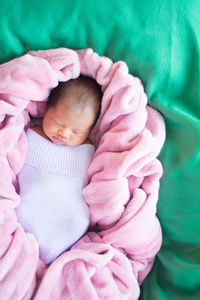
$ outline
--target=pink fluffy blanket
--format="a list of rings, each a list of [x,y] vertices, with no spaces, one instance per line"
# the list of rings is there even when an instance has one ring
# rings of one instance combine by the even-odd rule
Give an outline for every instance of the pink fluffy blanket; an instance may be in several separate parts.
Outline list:
[[[75,300],[120,299],[138,299],[140,291],[139,286],[151,268],[155,255],[161,246],[161,230],[159,222],[156,216],[156,204],[158,199],[159,181],[162,174],[162,166],[157,157],[164,142],[165,136],[165,129],[163,119],[157,111],[147,106],[147,99],[140,80],[130,75],[126,64],[122,62],[113,63],[109,58],[99,56],[90,49],[75,51],[64,48],[43,51],[31,52],[4,64],[0,65],[0,299],[8,300],[33,299],[38,300],[71,299]],[[29,113],[35,117],[42,117],[45,111],[46,101],[51,89],[57,85],[59,81],[66,81],[78,77],[80,73],[93,77],[102,87],[103,94],[101,115],[90,136],[97,149],[93,160],[89,168],[90,183],[84,188],[84,198],[90,208],[91,218],[91,230],[68,251],[63,254],[47,267],[39,258],[38,243],[34,236],[30,233],[24,232],[22,227],[17,221],[15,210],[20,201],[17,175],[23,165],[27,150],[27,143],[25,130],[29,125]]]

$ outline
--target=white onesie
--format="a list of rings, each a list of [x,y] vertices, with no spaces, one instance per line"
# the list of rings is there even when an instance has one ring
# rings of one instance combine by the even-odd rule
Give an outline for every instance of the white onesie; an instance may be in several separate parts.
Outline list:
[[[88,182],[88,168],[94,155],[95,147],[90,144],[83,144],[75,147],[71,147],[63,145],[57,145],[47,140],[31,129],[27,129],[27,133],[28,143],[29,144],[28,151],[24,166],[18,176],[20,191],[21,201],[19,205],[16,209],[18,220],[22,225],[25,231],[31,232],[38,240],[40,251],[40,257],[46,264],[52,261],[63,252],[68,249],[87,231],[89,224],[89,209],[82,196],[82,189]]]

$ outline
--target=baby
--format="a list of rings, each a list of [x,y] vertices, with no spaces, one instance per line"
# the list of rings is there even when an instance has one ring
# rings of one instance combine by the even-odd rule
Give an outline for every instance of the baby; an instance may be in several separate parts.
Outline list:
[[[18,220],[22,225],[25,231],[32,232],[37,239],[39,244],[41,259],[47,264],[51,262],[63,252],[71,247],[88,229],[90,220],[89,213],[89,209],[82,197],[82,189],[88,182],[88,167],[92,160],[95,149],[88,138],[91,129],[94,125],[100,113],[100,108],[102,95],[100,87],[95,80],[88,77],[80,76],[80,77],[61,84],[51,91],[47,104],[47,110],[43,118],[41,126],[32,127],[27,130],[27,137],[29,145],[26,160],[24,166],[18,176],[21,200],[20,204],[16,209]]]

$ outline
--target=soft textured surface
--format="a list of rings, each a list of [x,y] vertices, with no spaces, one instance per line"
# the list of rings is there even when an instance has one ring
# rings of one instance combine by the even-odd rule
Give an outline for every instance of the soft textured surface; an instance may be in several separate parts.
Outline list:
[[[145,300],[200,300],[200,254],[199,250],[200,240],[199,230],[200,226],[199,210],[200,136],[200,94],[199,90],[200,66],[200,41],[199,37],[200,19],[200,2],[196,0],[128,0],[124,1],[112,0],[84,0],[63,0],[5,1],[1,0],[0,19],[0,61],[4,62],[23,54],[28,50],[35,50],[53,48],[64,46],[75,49],[92,47],[99,55],[105,55],[114,61],[123,60],[128,64],[130,72],[142,79],[148,98],[149,104],[160,111],[165,119],[167,135],[165,144],[159,157],[164,166],[164,172],[161,182],[158,205],[158,216],[162,226],[163,236],[162,247],[157,256],[152,270],[143,283],[143,294],[141,298]]]
[[[61,48],[60,49],[32,52],[0,66],[1,118],[1,129],[0,133],[1,153],[0,161],[2,173],[0,179],[1,239],[1,262],[0,275],[2,279],[0,287],[0,296],[5,299],[20,299],[31,293],[34,288],[38,288],[34,299],[114,299],[139,299],[139,286],[151,268],[155,255],[161,246],[161,229],[156,215],[156,206],[158,198],[159,180],[162,174],[162,167],[157,157],[164,142],[165,136],[165,129],[163,119],[158,112],[147,106],[147,99],[139,79],[128,74],[128,69],[124,62],[113,63],[108,58],[99,56],[90,49],[75,51],[69,49]],[[38,246],[34,237],[29,233],[25,233],[20,224],[16,222],[14,208],[19,204],[20,198],[17,193],[18,188],[16,176],[23,165],[27,150],[27,140],[23,127],[29,125],[29,112],[36,117],[44,116],[45,108],[45,101],[51,88],[56,86],[58,82],[76,78],[80,73],[95,78],[102,87],[103,95],[101,113],[97,123],[90,134],[90,139],[97,148],[92,162],[89,168],[90,183],[83,190],[84,198],[90,209],[90,225],[95,228],[74,245],[72,249],[58,257],[46,270],[39,273],[38,278],[41,282],[36,281],[35,273],[38,265]],[[9,257],[10,264],[6,263]]]
[[[18,176],[20,203],[17,207],[16,211],[18,222],[22,225],[24,230],[34,234],[39,244],[39,252],[41,258],[47,265],[63,252],[67,250],[87,232],[90,222],[89,209],[83,198],[82,189],[88,184],[88,168],[93,158],[95,150],[94,145],[88,144],[84,144],[74,147],[59,145],[53,143],[40,135],[29,127],[26,133],[28,144],[28,150],[25,162]]]

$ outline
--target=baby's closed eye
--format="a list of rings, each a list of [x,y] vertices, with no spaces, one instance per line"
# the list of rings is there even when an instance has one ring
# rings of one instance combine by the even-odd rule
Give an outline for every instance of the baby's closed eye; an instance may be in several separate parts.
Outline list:
[[[83,133],[83,132],[77,130],[73,130],[73,133],[79,135]]]

